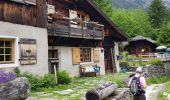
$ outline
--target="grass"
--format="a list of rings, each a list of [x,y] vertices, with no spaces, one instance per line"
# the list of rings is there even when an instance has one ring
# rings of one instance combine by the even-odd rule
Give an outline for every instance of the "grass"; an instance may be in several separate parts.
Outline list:
[[[148,85],[153,84],[160,84],[168,82],[170,82],[170,76],[163,76],[159,77],[152,77],[147,79],[147,83]]]
[[[158,98],[158,100],[167,100],[167,95],[170,94],[170,84],[169,82],[166,86],[166,90],[160,92]]]
[[[38,91],[32,91],[31,97],[32,96],[36,97],[45,98],[41,95],[37,95],[37,92],[41,92],[39,91],[46,93],[44,94],[52,93],[52,97],[51,95],[49,96],[44,96],[47,97],[51,98],[57,96],[57,99],[61,100],[65,99],[74,100],[81,100],[81,98],[85,96],[85,93],[89,90],[97,87],[98,85],[99,84],[103,82],[113,82],[117,83],[118,87],[125,87],[125,85],[126,85],[124,81],[130,74],[131,73],[120,73],[118,74],[110,74],[101,76],[93,77],[76,78],[74,78],[72,82],[70,84],[66,85],[58,85],[53,88],[42,88]],[[58,93],[58,91],[61,91],[66,90],[69,89],[74,90],[70,93],[66,94],[62,94]],[[55,92],[56,90],[57,92]]]
[[[153,84],[161,84],[165,83],[170,82],[170,76],[162,76],[160,77],[155,77],[149,78],[147,79],[147,83],[148,85]],[[166,95],[169,94],[170,94],[170,83],[168,83],[166,87],[166,90],[160,92],[158,98],[158,100],[167,100],[167,99]]]

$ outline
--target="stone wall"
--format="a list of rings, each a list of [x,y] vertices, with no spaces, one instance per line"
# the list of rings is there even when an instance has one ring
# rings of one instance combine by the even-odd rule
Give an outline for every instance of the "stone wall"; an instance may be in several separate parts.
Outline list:
[[[164,62],[165,71],[166,75],[170,75],[170,62]]]
[[[150,65],[152,66],[144,67],[143,68],[144,73],[147,73],[148,77],[154,77],[165,76],[166,75],[165,66],[163,65],[158,65],[160,66],[156,65]]]

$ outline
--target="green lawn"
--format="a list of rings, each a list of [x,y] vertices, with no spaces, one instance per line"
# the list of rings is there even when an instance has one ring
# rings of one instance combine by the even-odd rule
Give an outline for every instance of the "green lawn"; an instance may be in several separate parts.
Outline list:
[[[155,77],[149,78],[147,79],[147,83],[148,85],[153,84],[160,84],[168,82],[170,82],[170,76],[162,76],[160,77]]]
[[[102,76],[92,77],[78,78],[74,78],[72,82],[68,85],[59,85],[53,88],[42,88],[41,90],[34,92],[36,91],[32,91],[31,95],[34,96],[42,98],[56,98],[60,100],[67,100],[69,97],[69,100],[81,100],[81,98],[85,96],[85,93],[89,90],[93,88],[96,88],[98,84],[102,83],[103,82],[116,82],[118,85],[118,87],[125,87],[126,84],[124,82],[125,78],[126,78],[131,74],[127,73],[120,73],[118,74],[109,74]]]

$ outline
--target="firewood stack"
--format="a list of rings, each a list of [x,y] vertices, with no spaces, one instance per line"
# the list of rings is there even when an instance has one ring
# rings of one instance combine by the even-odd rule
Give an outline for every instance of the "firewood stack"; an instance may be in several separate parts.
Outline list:
[[[101,100],[107,97],[112,94],[115,94],[117,89],[117,84],[113,83],[102,83],[102,85],[101,83],[97,89],[95,89],[89,90],[86,94],[86,100]]]

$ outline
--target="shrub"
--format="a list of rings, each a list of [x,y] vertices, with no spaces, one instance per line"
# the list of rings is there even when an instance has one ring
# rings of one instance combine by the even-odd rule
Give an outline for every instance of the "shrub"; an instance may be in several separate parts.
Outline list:
[[[3,83],[13,80],[16,78],[16,74],[15,73],[6,71],[0,70],[0,84]]]
[[[58,80],[58,84],[69,84],[71,82],[71,78],[67,72],[65,71],[59,71],[57,76]]]
[[[43,76],[41,81],[42,81],[43,84],[41,85],[44,87],[54,87],[56,85],[56,81],[54,75],[47,74]]]
[[[49,74],[47,74],[41,77],[41,76],[30,74],[32,73],[24,73],[20,75],[20,77],[24,77],[28,78],[29,81],[31,85],[31,89],[34,90],[38,90],[42,88],[45,88],[54,87],[56,84],[54,76],[53,76]]]
[[[153,58],[155,59],[151,59],[148,63],[148,64],[155,65],[163,65],[163,62],[158,58]]]
[[[16,72],[17,77],[20,76],[21,72],[19,68],[17,67],[15,68],[14,69],[15,74]]]

